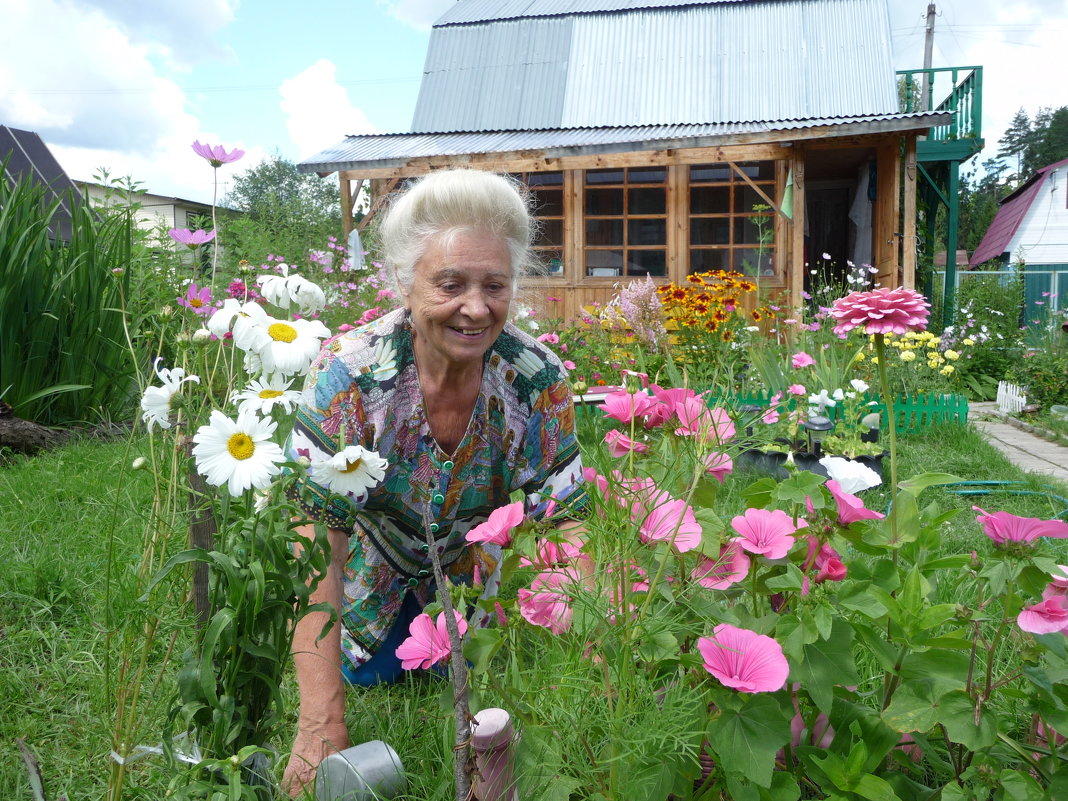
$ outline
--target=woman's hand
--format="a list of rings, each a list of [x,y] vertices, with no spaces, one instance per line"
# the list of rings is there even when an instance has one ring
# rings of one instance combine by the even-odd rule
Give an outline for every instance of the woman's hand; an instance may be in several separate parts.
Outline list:
[[[343,750],[349,746],[349,733],[343,722],[298,729],[293,745],[290,757],[282,779],[282,789],[293,798],[300,798],[304,792],[313,792],[316,771],[320,762],[332,753]]]

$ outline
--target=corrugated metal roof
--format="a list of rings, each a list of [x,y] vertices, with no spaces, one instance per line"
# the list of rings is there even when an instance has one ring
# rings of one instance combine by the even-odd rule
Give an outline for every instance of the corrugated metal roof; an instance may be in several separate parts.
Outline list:
[[[951,117],[948,113],[910,113],[805,119],[785,121],[682,125],[637,126],[507,131],[392,134],[350,136],[336,145],[300,162],[301,172],[328,172],[404,166],[410,159],[492,153],[536,152],[550,158],[575,155],[686,147],[708,147],[724,144],[727,138],[740,135],[831,127],[842,127],[841,136],[849,135],[849,128],[865,127],[863,132],[919,130],[944,123]]]
[[[889,113],[899,109],[886,0],[782,0],[681,5],[677,3],[587,3],[599,13],[574,13],[575,3],[509,0],[496,4],[499,16],[526,8],[570,10],[568,16],[528,17],[435,27],[412,127],[413,133],[534,128],[733,122]]]
[[[687,0],[460,0],[435,22],[435,27],[458,24],[465,24],[512,19],[633,10],[640,8],[664,8],[708,4]],[[743,2],[746,0],[712,0],[716,2]]]
[[[1000,256],[1004,253],[1024,220],[1033,202],[1038,195],[1050,172],[1059,167],[1068,165],[1067,159],[1043,167],[1023,185],[1001,201],[1001,205],[968,263],[973,267]]]

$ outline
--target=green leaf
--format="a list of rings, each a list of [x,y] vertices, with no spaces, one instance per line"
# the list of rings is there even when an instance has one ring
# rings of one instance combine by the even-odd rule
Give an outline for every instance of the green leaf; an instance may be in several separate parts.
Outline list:
[[[741,494],[746,506],[756,508],[766,508],[770,503],[778,485],[776,481],[772,478],[762,478],[749,485]]]
[[[951,740],[962,744],[972,752],[991,746],[996,740],[998,731],[996,716],[990,713],[985,706],[981,708],[978,726],[975,722],[975,701],[964,690],[955,690],[942,697],[940,704],[941,711],[940,722],[944,725]]]
[[[957,607],[955,604],[938,604],[924,609],[917,620],[917,630],[932,629],[940,625],[955,616]]]
[[[1040,785],[1029,775],[1020,771],[1006,769],[1001,772],[999,778],[1001,786],[1001,798],[1007,801],[1044,801],[1047,797]]]
[[[800,681],[809,693],[819,710],[829,714],[833,702],[835,685],[856,685],[860,683],[853,656],[854,629],[847,623],[839,618],[834,622],[830,638],[813,642],[804,646],[802,662],[791,664],[791,680]]]
[[[826,479],[817,474],[801,469],[779,484],[775,496],[782,501],[803,507],[808,497],[820,495],[820,488]]]
[[[941,704],[949,689],[946,683],[939,679],[931,678],[905,682],[904,680],[894,694],[890,704],[882,713],[882,718],[887,725],[902,733],[917,732],[927,732],[940,722],[943,714]]]
[[[767,579],[765,583],[766,587],[770,590],[792,590],[797,591],[801,590],[804,577],[799,568],[795,565],[791,563],[786,566],[786,573]]]
[[[938,570],[949,570],[954,571],[966,566],[971,562],[971,556],[967,554],[955,554],[957,555],[946,556],[929,560],[923,563],[920,567],[924,574]]]
[[[470,635],[463,649],[464,655],[472,664],[472,671],[477,674],[487,671],[492,658],[502,644],[502,630],[497,628],[480,628]]]
[[[902,663],[900,674],[902,682],[921,681],[927,679],[937,679],[945,688],[960,689],[964,687],[969,665],[969,654],[958,650],[938,649],[937,650],[915,651],[908,653]]]
[[[776,752],[790,741],[789,719],[784,714],[791,707],[779,697],[768,694],[749,694],[743,698],[739,695],[733,697],[734,703],[721,706],[719,713],[708,723],[707,734],[718,764],[729,765],[732,771],[740,772],[762,787],[770,787]]]
[[[906,480],[899,482],[900,489],[909,493],[914,497],[918,496],[923,490],[929,487],[934,486],[957,483],[963,481],[960,478],[946,473],[929,472],[918,475]]]
[[[848,610],[857,612],[873,620],[879,619],[887,614],[887,608],[876,598],[870,592],[870,582],[847,582],[840,588],[836,598],[837,605]]]

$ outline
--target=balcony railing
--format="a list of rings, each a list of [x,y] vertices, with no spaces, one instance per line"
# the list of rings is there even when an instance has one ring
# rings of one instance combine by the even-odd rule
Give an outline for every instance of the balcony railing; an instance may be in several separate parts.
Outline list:
[[[904,112],[933,111],[949,111],[953,113],[952,121],[945,125],[931,127],[927,141],[952,141],[964,139],[981,139],[982,99],[982,66],[952,67],[898,71],[902,108]],[[948,91],[948,95],[936,108],[932,104],[932,98]]]

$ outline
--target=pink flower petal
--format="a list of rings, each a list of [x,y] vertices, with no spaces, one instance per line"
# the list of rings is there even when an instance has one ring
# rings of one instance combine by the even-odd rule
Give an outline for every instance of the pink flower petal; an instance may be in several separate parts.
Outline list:
[[[716,626],[711,637],[698,638],[697,647],[703,658],[705,669],[726,686],[748,693],[777,691],[785,685],[789,672],[789,666],[780,645],[773,638],[723,623]]]

